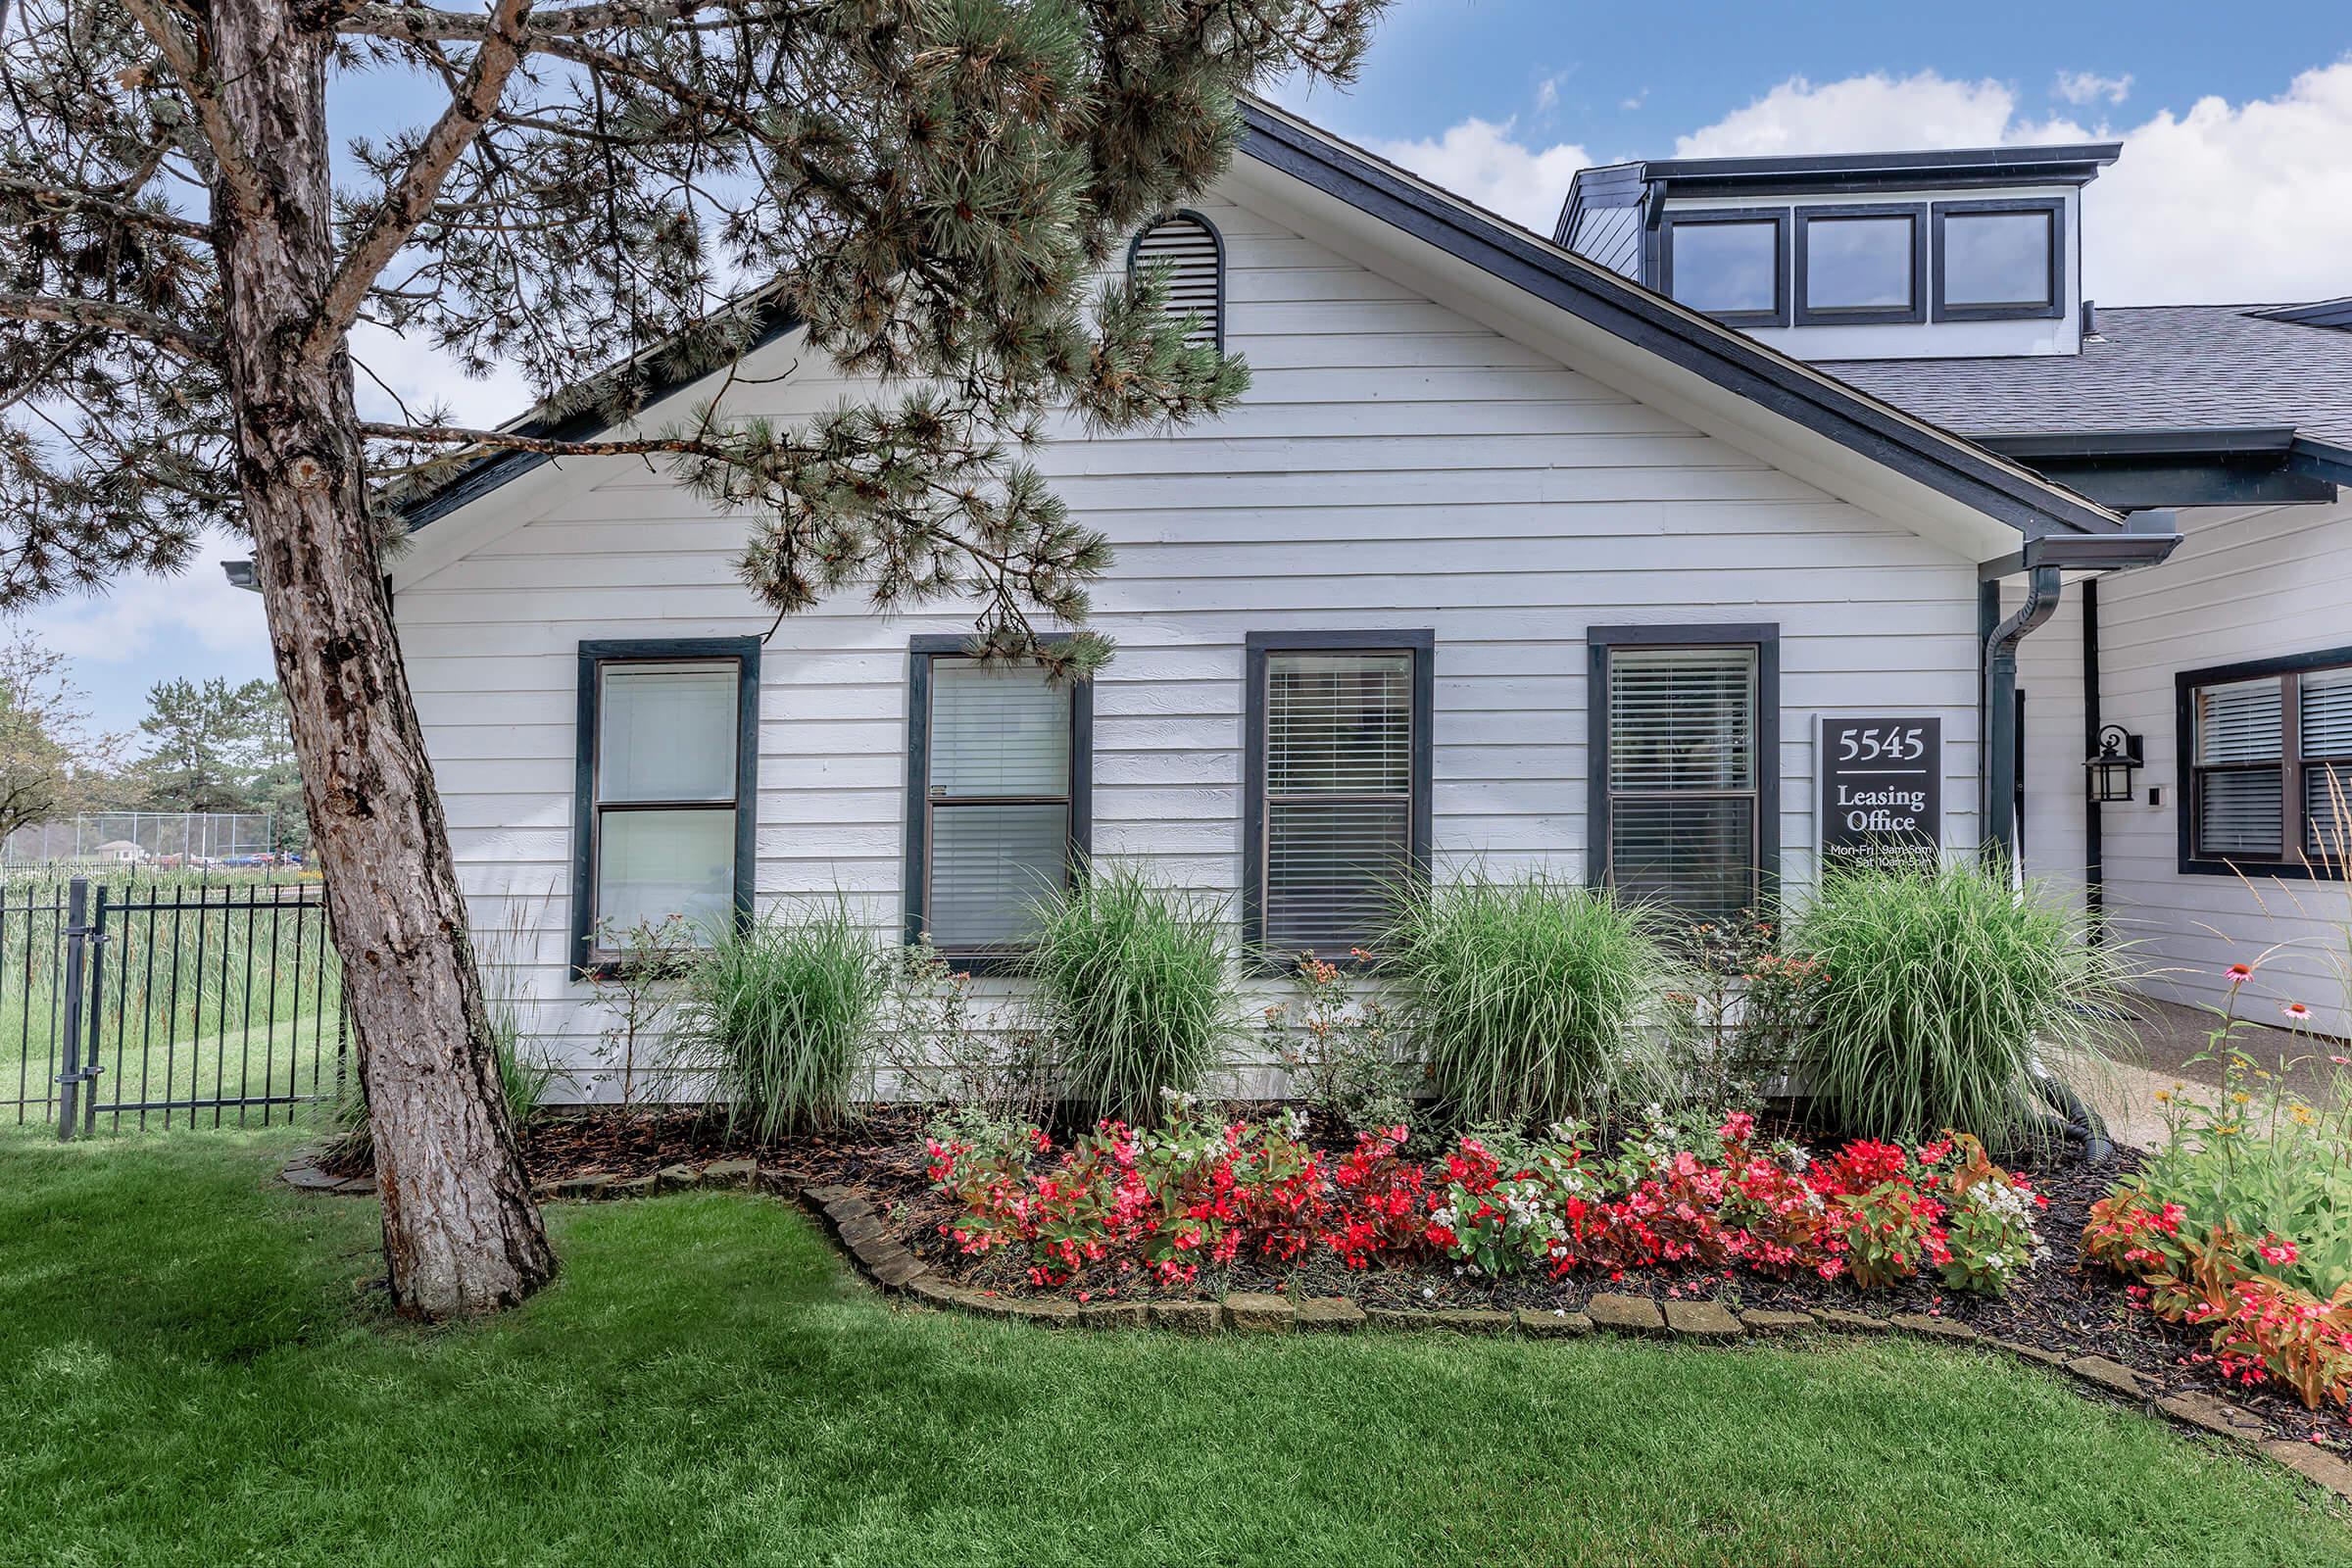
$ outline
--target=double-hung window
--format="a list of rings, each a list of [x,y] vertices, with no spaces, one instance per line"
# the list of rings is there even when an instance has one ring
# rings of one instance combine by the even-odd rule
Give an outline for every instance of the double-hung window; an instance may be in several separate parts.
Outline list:
[[[2186,672],[2178,677],[2180,729],[2188,762],[2180,835],[2180,869],[2189,872],[2231,872],[2243,868],[2278,874],[2341,877],[2344,872],[2347,825],[2339,815],[2352,792],[2352,648],[2323,654]]]
[[[1596,877],[1629,899],[1656,904],[1689,920],[1729,921],[1769,905],[1777,872],[1778,630],[1773,625],[1594,627],[1590,630],[1591,813]]]
[[[1307,952],[1332,960],[1375,943],[1398,895],[1425,876],[1431,836],[1431,703],[1434,632],[1251,632],[1247,639],[1243,923],[1246,948],[1276,964]]]
[[[906,889],[907,941],[927,940],[960,965],[985,969],[1004,966],[1032,935],[1038,903],[1064,888],[1087,852],[1091,833],[1091,684],[1051,680],[1041,664],[984,662],[964,656],[964,639],[919,636],[911,646]]]
[[[614,959],[613,941],[637,926],[681,917],[707,933],[749,915],[757,785],[758,638],[581,642],[578,653],[577,760],[572,894],[574,963],[588,969]]]

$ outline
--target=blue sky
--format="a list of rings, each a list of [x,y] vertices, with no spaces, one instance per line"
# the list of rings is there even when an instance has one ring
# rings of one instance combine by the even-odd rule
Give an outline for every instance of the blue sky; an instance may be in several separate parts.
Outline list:
[[[1820,0],[1803,6],[1738,3],[1605,5],[1518,0],[1398,0],[1352,92],[1290,87],[1277,95],[1311,119],[1515,220],[1545,230],[1576,168],[1625,157],[1879,149],[2117,137],[2125,157],[2090,192],[2089,292],[2105,304],[2270,301],[2352,294],[2352,7],[2343,0],[1978,0],[1964,7]],[[238,548],[223,540],[178,581],[129,580],[106,596],[36,611],[34,627],[72,655],[103,729],[135,726],[149,684],[175,675],[250,678],[271,672],[258,599],[226,588],[215,561]],[[496,421],[528,401],[517,381],[465,382],[418,349],[377,338],[356,344],[370,367],[405,394],[449,397],[463,418]],[[404,88],[374,80],[340,100],[339,131],[381,130],[410,106]],[[390,410],[364,380],[360,397],[371,414]],[[2249,245],[2248,234],[2292,236]]]
[[[1810,4],[1702,3],[1590,4],[1551,0],[1402,0],[1393,7],[1358,84],[1347,98],[1321,91],[1308,101],[1318,122],[1354,138],[1425,137],[1472,116],[1494,121],[1516,115],[1532,134],[1587,145],[1605,157],[1648,155],[1793,75],[1820,82],[1876,73],[1899,78],[1930,70],[1946,78],[2004,80],[2031,94],[2047,94],[2060,71],[2133,79],[2126,103],[2185,109],[2197,98],[2257,99],[2276,93],[2300,70],[2328,63],[2352,49],[2352,6],[2330,0],[2219,4],[2211,0],[1977,0],[1964,5],[1820,0]],[[1550,109],[1538,107],[1545,81],[1555,83]]]

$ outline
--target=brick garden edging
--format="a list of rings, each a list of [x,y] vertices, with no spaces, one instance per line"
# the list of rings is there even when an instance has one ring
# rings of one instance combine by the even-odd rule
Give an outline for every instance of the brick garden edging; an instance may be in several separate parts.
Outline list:
[[[858,1270],[879,1288],[931,1307],[1061,1329],[1156,1328],[1195,1335],[1380,1332],[1437,1332],[1556,1340],[1606,1332],[1696,1345],[1729,1345],[1790,1333],[1903,1334],[1973,1346],[2064,1373],[2084,1396],[2113,1397],[2259,1453],[2345,1499],[2352,1500],[2352,1463],[2311,1444],[2273,1439],[2261,1419],[2217,1396],[2197,1391],[2161,1397],[2141,1374],[2099,1355],[2068,1357],[2031,1345],[1992,1338],[1957,1321],[1916,1313],[1873,1314],[1840,1309],[1733,1311],[1716,1301],[1669,1300],[1607,1292],[1591,1297],[1583,1311],[1363,1307],[1345,1298],[1293,1298],[1262,1293],[1230,1293],[1220,1299],[1078,1303],[1064,1299],[993,1296],[944,1279],[889,1232],[879,1211],[854,1188],[809,1183],[804,1173],[741,1158],[666,1166],[655,1174],[624,1179],[598,1172],[532,1184],[539,1201],[611,1200],[707,1188],[756,1190],[805,1207]],[[344,1196],[372,1196],[375,1184],[368,1177],[338,1178],[317,1168],[314,1152],[304,1151],[287,1163],[280,1176],[296,1189]]]

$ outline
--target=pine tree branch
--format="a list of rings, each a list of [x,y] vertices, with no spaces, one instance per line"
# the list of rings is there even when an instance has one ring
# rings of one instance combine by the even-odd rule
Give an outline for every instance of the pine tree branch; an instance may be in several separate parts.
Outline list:
[[[239,209],[250,218],[261,219],[270,206],[263,180],[242,148],[217,94],[212,90],[211,79],[198,48],[160,0],[122,0],[125,10],[156,44],[195,111],[209,151]]]
[[[723,14],[708,25],[737,26],[749,20],[765,24],[813,10],[806,4],[786,4],[751,9],[736,0],[607,0],[603,3],[551,7],[533,14],[528,27],[532,37],[575,36],[625,28],[674,25],[714,11]],[[344,34],[385,37],[408,41],[484,41],[491,33],[484,18],[413,3],[376,3],[360,5],[330,20],[335,30]]]
[[[372,285],[433,207],[449,172],[486,124],[499,104],[507,81],[524,56],[523,24],[530,14],[531,0],[499,0],[488,20],[489,29],[452,102],[420,141],[406,168],[386,191],[374,225],[351,248],[328,286],[303,345],[302,354],[314,359],[332,351],[366,302]]]
[[[47,212],[86,212],[119,222],[152,228],[210,245],[215,233],[210,225],[171,214],[153,212],[89,192],[58,187],[0,172],[0,193],[19,197]]]
[[[115,304],[51,296],[0,293],[0,318],[89,327],[137,337],[157,345],[192,363],[208,365],[217,362],[218,339],[188,330],[157,315]]]
[[[416,426],[389,422],[362,421],[359,432],[367,439],[456,445],[473,445],[558,456],[633,456],[662,453],[695,455],[725,463],[737,463],[736,455],[722,445],[698,436],[678,436],[581,441],[533,436],[516,432],[444,425]]]

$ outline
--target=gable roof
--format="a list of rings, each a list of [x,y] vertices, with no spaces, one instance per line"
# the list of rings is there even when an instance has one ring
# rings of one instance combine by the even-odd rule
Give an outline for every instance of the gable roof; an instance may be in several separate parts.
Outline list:
[[[2124,535],[2123,517],[2013,462],[1973,444],[1566,251],[1367,152],[1261,102],[1245,99],[1242,155],[1291,175],[1604,330],[2033,538],[2052,533]],[[394,505],[414,531],[550,461],[542,454],[504,450],[484,455],[398,498]],[[590,439],[602,426],[593,413],[557,417],[541,406],[505,428],[564,439]],[[770,342],[798,324],[781,307],[763,307],[756,342]],[[700,369],[657,377],[646,400],[654,403],[701,377]]]
[[[2047,533],[2121,534],[2122,516],[2020,466],[1626,278],[1274,107],[1252,100],[1245,102],[1245,156],[1281,171],[1585,321],[2034,538]]]

